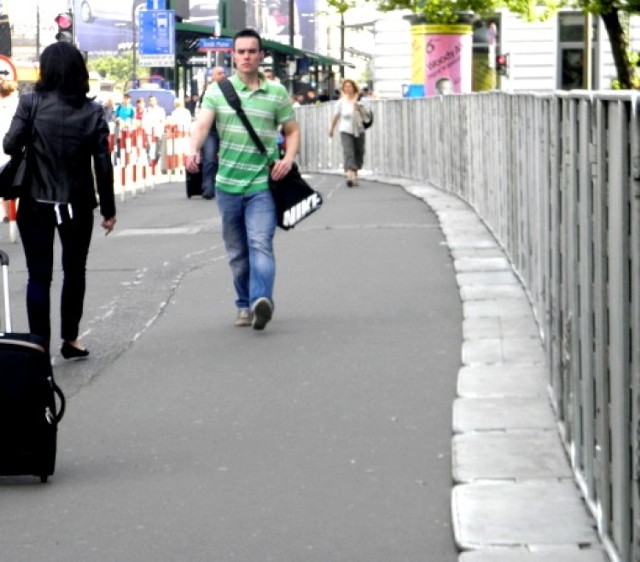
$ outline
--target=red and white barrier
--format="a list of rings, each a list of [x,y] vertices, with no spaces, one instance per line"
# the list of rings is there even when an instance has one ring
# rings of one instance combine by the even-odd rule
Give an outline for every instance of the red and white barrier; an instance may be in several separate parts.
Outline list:
[[[17,216],[17,201],[18,200],[14,199],[9,201],[9,238],[11,243],[16,243],[18,239]]]
[[[189,131],[177,125],[170,124],[165,127],[164,137],[162,141],[164,148],[163,154],[158,153],[161,145],[154,131],[145,130],[141,125],[135,123],[121,129],[116,143],[115,129],[110,136],[110,147],[113,151],[114,171],[116,192],[124,202],[127,192],[136,197],[136,193],[155,186],[163,169],[173,179],[184,176],[186,160],[189,148]],[[159,166],[162,156],[164,156],[164,166]]]

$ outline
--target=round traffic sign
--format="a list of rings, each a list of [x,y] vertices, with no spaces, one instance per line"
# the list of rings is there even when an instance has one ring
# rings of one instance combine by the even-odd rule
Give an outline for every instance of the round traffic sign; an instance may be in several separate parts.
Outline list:
[[[17,72],[16,68],[12,62],[11,59],[3,55],[0,55],[0,79],[4,79],[16,81],[17,79]]]

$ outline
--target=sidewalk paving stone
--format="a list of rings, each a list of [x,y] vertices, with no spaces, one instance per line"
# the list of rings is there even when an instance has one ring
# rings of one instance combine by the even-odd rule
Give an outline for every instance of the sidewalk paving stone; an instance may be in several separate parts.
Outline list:
[[[466,366],[461,368],[458,375],[457,390],[460,397],[468,398],[489,397],[548,397],[548,388],[546,382],[546,376],[544,363],[527,365],[519,364],[480,366]]]
[[[503,318],[526,317],[534,321],[534,317],[528,301],[523,299],[497,299],[495,300],[469,301],[465,302],[463,312],[465,318],[478,317],[499,317]]]
[[[538,431],[523,430],[468,433],[453,436],[452,459],[454,481],[459,483],[483,480],[502,480],[573,479],[573,474],[569,467],[567,458],[563,451],[556,428],[548,430]]]
[[[538,326],[532,318],[522,317],[511,318],[489,317],[479,318],[465,318],[463,321],[463,336],[465,340],[493,338],[526,337],[540,337],[540,332]]]
[[[526,300],[526,294],[523,288],[517,285],[504,285],[484,286],[466,285],[460,288],[460,294],[463,301],[477,300],[478,301],[483,300],[494,301],[500,299],[514,299]]]
[[[454,400],[453,411],[453,433],[463,433],[469,431],[483,431],[529,429],[557,429],[556,421],[548,398],[544,397],[522,398],[458,398]]]
[[[450,248],[450,252],[454,260],[454,266],[455,264],[455,260],[467,258],[485,259],[494,258],[504,258],[504,253],[501,248],[497,247],[481,248],[465,247],[463,248]]]
[[[510,337],[508,338],[491,338],[464,340],[462,348],[462,360],[464,365],[480,365],[506,363],[544,363],[544,353],[539,339],[532,337]]]
[[[481,247],[488,248],[497,247],[497,243],[493,237],[489,235],[482,237],[479,235],[470,234],[468,235],[453,236],[453,235],[447,237],[447,242],[449,246],[453,248],[468,247]]]
[[[452,497],[453,522],[456,539],[460,548],[465,549],[487,548],[501,546],[544,545],[583,545],[598,544],[598,538],[590,516],[574,482],[568,480],[556,481],[535,481],[461,484],[454,487]]]
[[[454,265],[457,271],[461,272],[474,271],[512,271],[510,263],[506,258],[497,256],[484,258],[478,257],[471,257],[461,258],[454,260]]]
[[[549,547],[537,550],[521,548],[487,549],[463,552],[459,558],[459,562],[608,562],[608,558],[603,549],[597,548],[581,548],[573,546],[571,547]]]
[[[459,286],[472,285],[482,286],[503,285],[521,285],[513,272],[456,272],[456,279]]]

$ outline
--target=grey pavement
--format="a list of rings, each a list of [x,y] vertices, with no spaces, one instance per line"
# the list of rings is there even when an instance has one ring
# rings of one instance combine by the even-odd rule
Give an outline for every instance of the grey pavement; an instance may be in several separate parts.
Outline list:
[[[170,184],[119,205],[117,232],[94,239],[90,255],[87,304],[82,338],[91,350],[90,361],[63,362],[54,348],[56,379],[69,396],[67,413],[60,427],[57,471],[45,487],[26,478],[0,484],[0,558],[15,561],[37,560],[239,562],[406,562],[458,560],[450,513],[451,465],[451,420],[462,338],[462,312],[450,255],[433,211],[398,187],[368,182],[358,190],[348,190],[333,176],[313,178],[325,196],[325,208],[291,232],[277,232],[276,316],[263,333],[236,327],[230,274],[221,246],[215,202],[184,198],[184,185]],[[19,246],[12,246],[15,305],[21,310],[24,270]],[[16,326],[25,326],[18,314]]]
[[[152,260],[128,271],[131,286],[156,278],[155,292],[169,280],[173,289],[142,331],[133,325],[111,335],[102,327],[117,307],[92,310],[93,337],[120,347],[135,334],[135,345],[94,358],[102,372],[71,378],[68,365],[56,365],[61,383],[71,394],[69,415],[61,427],[59,465],[44,504],[29,500],[21,517],[54,518],[61,508],[65,516],[53,527],[70,553],[86,547],[90,560],[109,560],[126,550],[130,560],[173,560],[388,561],[414,560],[476,562],[603,562],[608,560],[570,468],[549,399],[540,334],[526,294],[499,244],[466,203],[433,187],[388,177],[365,176],[359,188],[344,191],[341,181],[326,175],[313,177],[323,188],[327,207],[292,232],[278,235],[279,293],[275,319],[262,335],[229,329],[230,282],[219,246],[202,244],[210,258],[194,248],[185,251],[185,271],[153,269]],[[204,233],[210,240],[217,227],[200,218],[190,227],[166,220],[168,236]],[[114,280],[123,274],[111,271],[102,292],[136,310],[143,305],[115,295]],[[398,185],[434,212],[423,213],[395,195]],[[393,291],[397,285],[409,294],[394,296],[397,310],[389,310],[381,286]],[[129,473],[123,482],[108,471],[109,463]],[[302,254],[302,245],[315,247],[317,263]],[[122,513],[120,526],[106,518],[111,509]],[[87,521],[89,530],[77,537],[72,528]],[[5,506],[20,491],[3,489]],[[153,513],[163,514],[162,525],[153,524]],[[167,439],[183,466],[166,450]],[[457,299],[451,299],[451,283],[457,284]],[[6,530],[8,520],[0,507],[0,520]],[[39,553],[34,537],[28,548]],[[190,345],[175,346],[176,337]],[[178,554],[190,548],[190,559]]]

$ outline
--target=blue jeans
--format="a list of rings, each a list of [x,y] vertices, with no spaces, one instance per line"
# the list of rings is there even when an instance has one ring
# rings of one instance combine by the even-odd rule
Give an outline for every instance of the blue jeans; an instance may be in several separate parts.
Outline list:
[[[273,250],[273,242],[276,226],[276,214],[274,201],[269,190],[243,195],[236,195],[216,189],[216,198],[222,221],[222,233],[237,297],[236,302],[237,309],[248,308],[259,298],[268,297],[273,304],[273,291],[275,276],[275,258]]]
[[[217,132],[214,125],[211,129],[206,138],[202,150],[202,190],[204,195],[215,196],[215,179],[218,168],[218,155],[219,141]]]

